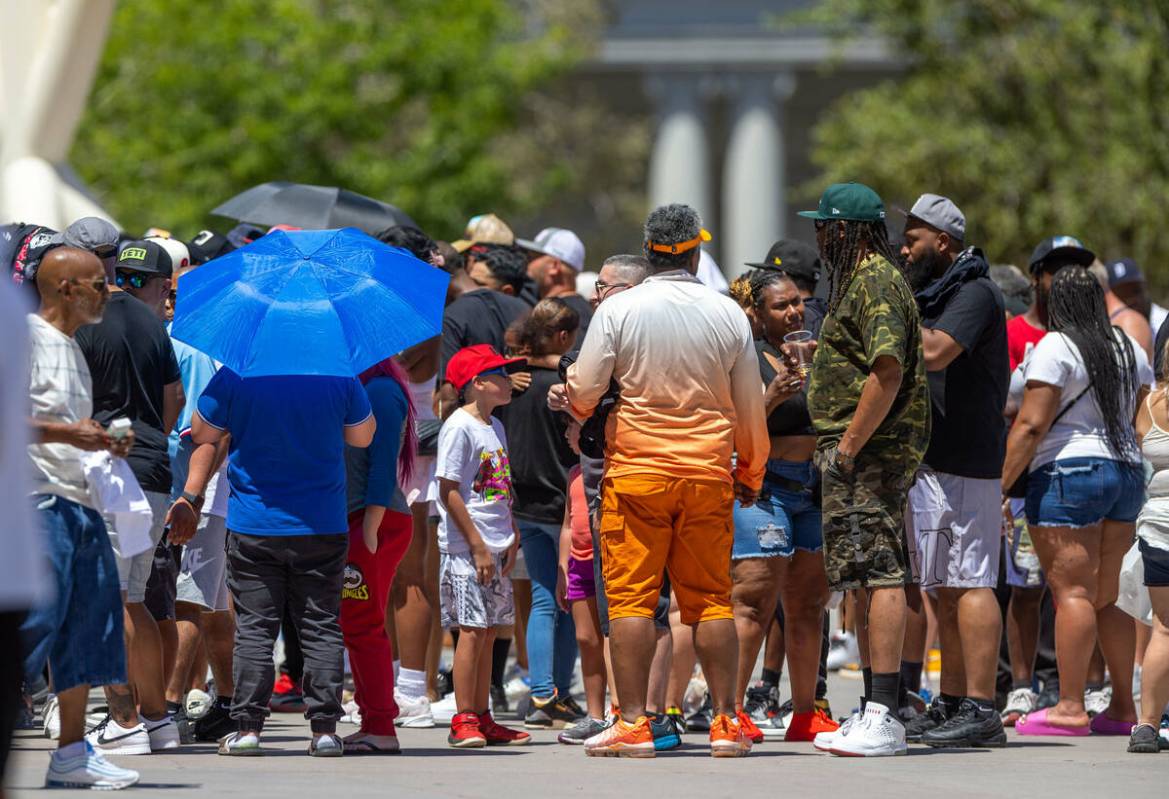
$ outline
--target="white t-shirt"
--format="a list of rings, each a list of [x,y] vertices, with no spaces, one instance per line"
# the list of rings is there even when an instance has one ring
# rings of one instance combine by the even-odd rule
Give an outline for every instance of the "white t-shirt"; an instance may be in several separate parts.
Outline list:
[[[53,422],[71,423],[92,417],[92,380],[86,360],[77,343],[36,314],[29,314],[30,348],[30,381],[31,415],[35,419]],[[92,508],[94,504],[90,496],[81,461],[85,453],[72,445],[55,443],[29,445],[28,451],[33,467],[33,492],[39,494],[53,494]]]
[[[1036,346],[1022,368],[1025,381],[1036,381],[1061,387],[1059,409],[1069,408],[1052,427],[1039,445],[1031,464],[1031,470],[1058,459],[1087,457],[1140,462],[1140,455],[1136,451],[1123,455],[1114,452],[1108,442],[1104,419],[1096,401],[1094,388],[1086,392],[1073,405],[1067,407],[1089,384],[1089,375],[1077,347],[1064,333],[1049,332]],[[1138,384],[1146,385],[1152,381],[1153,375],[1148,359],[1140,345],[1129,336],[1137,369]],[[1131,420],[1136,411],[1134,398],[1132,407],[1123,409],[1126,421]],[[1113,328],[1118,337],[1123,333]]]
[[[468,412],[459,407],[443,424],[438,439],[436,463],[436,479],[444,478],[459,482],[462,499],[488,550],[497,553],[508,549],[515,540],[511,511],[513,496],[510,467],[504,430],[499,420],[492,417],[489,425],[480,422]],[[461,531],[450,517],[440,496],[438,506],[440,519],[438,537],[440,551],[449,554],[469,553],[469,544]]]

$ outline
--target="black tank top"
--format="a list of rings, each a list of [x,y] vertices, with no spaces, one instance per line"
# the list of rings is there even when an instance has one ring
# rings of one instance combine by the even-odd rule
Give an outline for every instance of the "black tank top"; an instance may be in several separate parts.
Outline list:
[[[769,437],[815,435],[807,405],[807,383],[803,391],[775,408],[766,420]],[[784,357],[766,341],[755,341],[762,382],[767,386],[773,381],[777,374],[770,358],[781,361]]]

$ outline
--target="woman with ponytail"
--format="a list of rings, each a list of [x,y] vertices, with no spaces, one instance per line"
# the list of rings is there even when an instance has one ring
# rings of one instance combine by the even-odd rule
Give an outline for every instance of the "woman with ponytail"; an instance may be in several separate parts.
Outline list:
[[[1133,620],[1116,607],[1121,560],[1133,542],[1135,521],[1144,501],[1144,478],[1133,420],[1154,376],[1142,347],[1109,321],[1101,284],[1082,266],[1066,266],[1055,273],[1048,300],[1049,334],[1038,343],[1022,367],[1025,384],[1021,407],[1009,436],[1003,479],[1004,492],[1030,467],[1025,504],[1028,526],[1056,604],[1056,644],[1060,694],[1058,705],[1023,716],[1015,726],[1020,735],[1082,736],[1090,733],[1127,736],[1137,718],[1132,696],[1135,632]],[[1086,678],[1097,636],[1114,683],[1110,708],[1090,720],[1083,703]]]
[[[346,447],[347,490],[349,519],[349,547],[342,592],[341,627],[355,683],[355,700],[361,714],[361,730],[343,739],[346,754],[394,754],[399,750],[394,724],[398,711],[394,698],[393,652],[385,627],[387,601],[397,567],[412,539],[412,517],[398,480],[409,481],[417,445],[413,425],[414,414],[406,375],[393,359],[386,359],[360,375],[378,426],[369,448]]]

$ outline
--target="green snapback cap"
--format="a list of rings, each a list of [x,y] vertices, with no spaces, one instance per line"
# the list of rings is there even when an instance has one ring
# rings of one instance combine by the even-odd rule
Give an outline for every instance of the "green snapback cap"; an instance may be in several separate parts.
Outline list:
[[[851,182],[830,185],[821,196],[818,209],[814,211],[800,211],[798,216],[819,220],[842,220],[868,222],[879,221],[885,219],[885,210],[882,200],[876,192],[864,184]]]

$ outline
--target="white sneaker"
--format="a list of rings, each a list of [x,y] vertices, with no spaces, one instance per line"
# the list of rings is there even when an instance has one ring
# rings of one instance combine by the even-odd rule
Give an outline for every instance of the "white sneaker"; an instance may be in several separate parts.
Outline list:
[[[1004,724],[1011,727],[1023,716],[1036,710],[1039,695],[1028,687],[1013,689],[1009,694],[1005,706],[1000,715]]]
[[[522,673],[518,673],[510,679],[505,682],[504,687],[505,694],[509,702],[513,704],[517,703],[521,700],[528,697],[530,693],[530,686],[526,680],[527,676],[526,672]]]
[[[180,734],[177,725],[169,713],[161,719],[152,721],[142,716],[143,727],[145,726],[149,739],[151,752],[155,752],[174,749],[180,745]]]
[[[355,701],[351,700],[342,705],[344,714],[339,721],[342,723],[352,724],[357,726],[361,726],[361,715],[360,710]]]
[[[214,702],[214,698],[205,691],[198,689],[193,689],[187,693],[184,703],[187,717],[192,720],[196,720],[203,717],[210,709]]]
[[[431,717],[431,726],[436,725],[449,725],[454,716],[458,713],[454,691],[452,692],[438,702],[427,702]],[[399,715],[399,720],[403,717]],[[401,726],[408,726],[404,724]]]
[[[861,715],[859,710],[843,722],[837,730],[818,733],[813,740],[813,746],[818,750],[824,752],[829,752],[837,740],[841,737],[847,734],[854,725],[859,722]]]
[[[830,638],[830,647],[827,657],[826,666],[828,670],[833,671],[839,670],[847,665],[859,662],[860,658],[858,645],[855,634],[851,632],[836,632]]]
[[[395,726],[406,728],[432,728],[437,724],[432,711],[432,705],[426,696],[416,697],[403,696],[396,688],[393,696],[399,708],[399,714],[395,720]],[[450,716],[446,720],[449,725]],[[453,702],[453,693],[451,697]]]
[[[60,736],[60,714],[58,700],[55,694],[49,698],[44,707],[43,716],[43,732],[45,737],[51,740],[57,740]]]
[[[1088,714],[1093,717],[1105,712],[1108,708],[1110,704],[1112,696],[1112,689],[1110,685],[1095,689],[1086,689],[1084,699],[1085,709]]]
[[[65,755],[61,750],[52,753],[45,781],[45,788],[76,788],[102,790],[119,790],[136,784],[139,780],[138,772],[118,767],[104,758],[101,754],[86,742],[79,746],[72,745],[64,749],[70,753]]]
[[[84,737],[91,747],[104,756],[139,755],[147,755],[151,753],[151,738],[144,724],[140,723],[131,728],[124,728],[111,718],[107,716],[102,722]]]
[[[884,705],[869,701],[862,717],[843,734],[839,734],[829,750],[833,755],[848,757],[869,757],[905,755],[908,748],[905,741],[905,728],[891,711]]]

